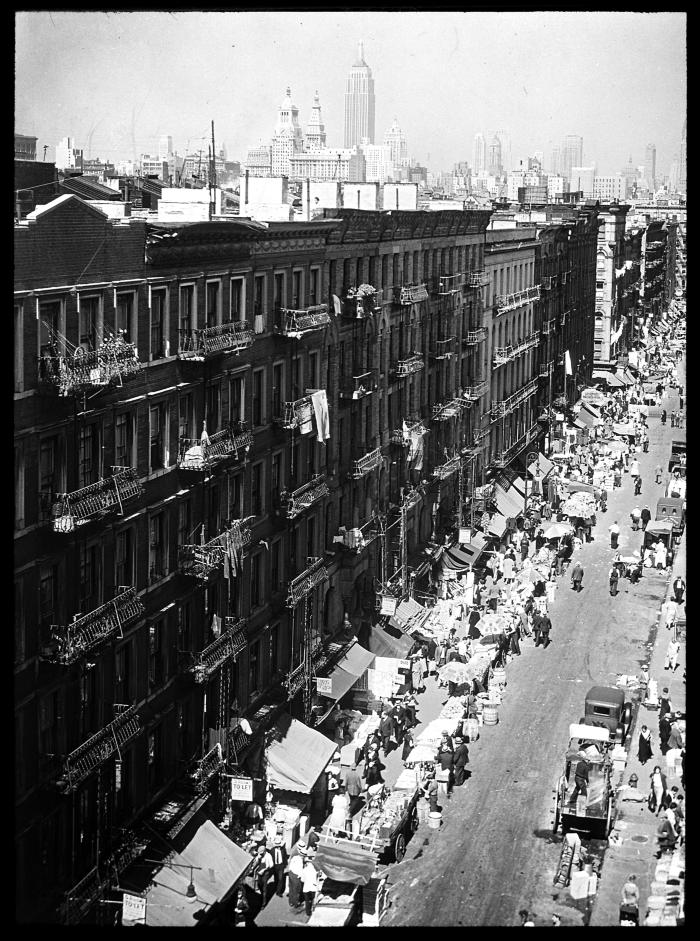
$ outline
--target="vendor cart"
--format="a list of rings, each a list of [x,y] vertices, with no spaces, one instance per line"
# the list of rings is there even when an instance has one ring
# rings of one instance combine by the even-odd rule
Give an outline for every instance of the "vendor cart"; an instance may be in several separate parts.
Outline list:
[[[610,756],[612,742],[608,728],[576,724],[570,724],[570,741],[564,759],[564,769],[556,787],[556,802],[553,833],[561,826],[562,835],[569,831],[586,832],[601,838],[607,838],[613,826],[615,805],[612,778],[613,765]],[[589,780],[586,795],[579,794],[578,799],[572,803],[571,796],[575,787],[574,775],[577,763],[584,754],[589,762]]]

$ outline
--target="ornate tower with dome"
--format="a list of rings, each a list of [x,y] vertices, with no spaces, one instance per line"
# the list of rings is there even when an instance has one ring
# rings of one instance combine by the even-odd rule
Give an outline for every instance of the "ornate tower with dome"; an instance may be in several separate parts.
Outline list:
[[[320,151],[326,147],[326,133],[322,118],[318,91],[315,92],[314,102],[309,120],[307,124],[305,138],[305,149],[309,152],[316,152]]]
[[[271,168],[272,176],[289,176],[290,170],[290,159],[294,155],[303,151],[303,138],[302,129],[299,123],[299,115],[298,108],[292,103],[290,87],[288,87],[284,98],[280,106],[278,119],[273,136],[271,148]]]

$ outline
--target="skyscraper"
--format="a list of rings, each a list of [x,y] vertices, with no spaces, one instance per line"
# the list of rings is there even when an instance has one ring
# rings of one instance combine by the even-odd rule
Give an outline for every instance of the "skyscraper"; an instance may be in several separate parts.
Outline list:
[[[646,183],[648,188],[652,191],[656,189],[656,145],[650,142],[645,149],[645,157],[644,162]]]
[[[393,166],[398,168],[408,166],[408,154],[406,138],[395,117],[391,126],[386,132],[384,136],[384,145],[388,147],[390,152],[390,161]]]
[[[477,133],[474,138],[473,161],[474,174],[482,173],[486,167],[486,145],[484,136],[480,133]]]
[[[363,138],[367,138],[370,143],[374,143],[375,135],[375,101],[374,82],[371,70],[364,60],[363,43],[358,44],[358,54],[346,81],[345,100],[345,114],[344,147],[349,148],[359,145]]]
[[[577,135],[567,135],[563,142],[561,150],[561,163],[559,171],[563,176],[570,180],[571,176],[571,168],[575,166],[580,167],[583,163],[583,138]]]
[[[508,172],[513,169],[512,164],[512,152],[510,134],[504,130],[496,130],[495,135],[501,146],[501,163],[502,171]]]
[[[303,150],[303,135],[299,120],[298,108],[292,103],[290,87],[288,87],[284,98],[280,106],[278,119],[275,129],[271,147],[272,176],[289,176],[290,169],[289,162],[293,155]]]
[[[317,90],[314,98],[314,102],[306,130],[305,141],[305,147],[308,152],[319,151],[326,147],[326,133],[321,114],[321,108]]]
[[[678,184],[678,188],[682,193],[686,193],[687,189],[687,120],[684,121],[681,138],[681,143],[679,159]]]
[[[163,135],[159,138],[158,149],[158,158],[161,160],[166,161],[173,152],[173,138],[169,135]]]
[[[553,146],[551,152],[549,170],[552,175],[558,175],[561,171],[561,148],[558,146]]]
[[[501,143],[498,137],[494,136],[488,145],[487,162],[487,170],[490,175],[500,176],[502,173],[502,152]]]

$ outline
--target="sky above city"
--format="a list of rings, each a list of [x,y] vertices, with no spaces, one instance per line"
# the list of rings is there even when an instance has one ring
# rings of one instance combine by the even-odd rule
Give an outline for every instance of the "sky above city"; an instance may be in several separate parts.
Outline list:
[[[159,135],[172,135],[177,153],[206,151],[214,119],[217,149],[225,143],[228,159],[245,160],[247,149],[270,141],[287,85],[305,128],[315,92],[319,93],[328,146],[342,147],[345,81],[361,39],[376,87],[376,143],[396,118],[407,138],[409,155],[434,171],[447,170],[462,159],[472,163],[474,134],[504,130],[511,136],[513,161],[541,150],[546,156],[569,133],[583,136],[584,165],[596,165],[599,174],[617,173],[632,155],[634,165],[643,164],[646,144],[657,144],[657,175],[666,173],[679,147],[686,111],[686,17],[684,13],[585,12],[375,12],[61,12],[29,11],[16,13],[15,131],[37,137],[37,159],[53,160],[55,144],[69,135],[87,156],[121,161],[157,151]]]

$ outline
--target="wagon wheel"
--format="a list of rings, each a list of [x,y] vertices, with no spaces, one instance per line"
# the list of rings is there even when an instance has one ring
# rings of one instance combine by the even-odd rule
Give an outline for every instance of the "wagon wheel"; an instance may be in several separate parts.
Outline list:
[[[410,832],[411,834],[415,833],[418,829],[420,824],[418,813],[415,807],[410,819],[409,826]]]
[[[607,838],[612,830],[613,824],[613,801],[610,796],[608,799],[608,804],[607,813],[604,836]]]
[[[396,862],[400,862],[404,857],[406,850],[406,840],[403,832],[400,832],[397,836],[394,843],[394,857]]]
[[[561,821],[561,793],[558,788],[556,795],[555,813],[553,827],[553,834],[556,834],[558,828]]]

